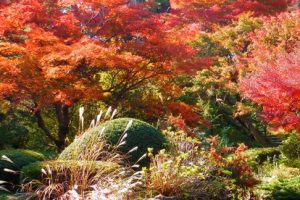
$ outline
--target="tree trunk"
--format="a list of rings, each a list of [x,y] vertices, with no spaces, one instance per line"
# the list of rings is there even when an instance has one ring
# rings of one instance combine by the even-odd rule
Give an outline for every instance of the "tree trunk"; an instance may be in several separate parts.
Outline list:
[[[45,134],[48,138],[49,139],[53,142],[54,142],[57,147],[59,144],[58,140],[52,135],[50,131],[45,124],[45,123],[40,111],[38,111],[34,113],[35,118],[36,116],[38,126]]]
[[[67,136],[69,133],[69,125],[70,121],[69,112],[69,107],[66,106],[61,104],[56,104],[55,107],[56,115],[58,123],[57,137],[55,137],[47,127],[43,118],[40,110],[35,112],[35,114],[34,114],[37,120],[37,123],[39,127],[51,141],[55,144],[59,151],[62,151],[65,147],[65,140]]]
[[[65,140],[67,136],[69,133],[69,125],[70,121],[69,114],[69,107],[66,106],[61,104],[56,104],[55,107],[57,120],[58,122],[58,144],[57,146],[60,151],[62,151],[65,147]]]
[[[237,117],[237,119],[242,125],[246,127],[253,136],[256,141],[264,147],[268,147],[272,146],[270,144],[262,134],[263,133],[261,133],[253,126],[251,122],[250,122],[246,119],[242,117]]]

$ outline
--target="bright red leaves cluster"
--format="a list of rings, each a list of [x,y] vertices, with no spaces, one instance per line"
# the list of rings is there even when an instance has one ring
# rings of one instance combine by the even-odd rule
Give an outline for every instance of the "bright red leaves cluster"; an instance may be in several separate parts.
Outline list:
[[[286,10],[288,6],[293,0],[260,0],[256,1],[252,0],[238,0],[234,1],[222,0],[213,0],[209,1],[205,0],[170,0],[171,6],[175,11],[173,12],[182,12],[187,19],[204,20],[206,21],[206,25],[209,22],[227,23],[231,21],[229,20],[236,19],[241,14],[247,12],[252,12],[254,16],[265,15],[277,13]]]
[[[279,16],[266,19],[265,24],[262,28],[256,31],[252,34],[253,43],[251,47],[252,50],[248,53],[247,61],[248,69],[255,72],[242,79],[242,83],[241,88],[245,95],[247,97],[257,104],[262,105],[262,110],[261,114],[264,119],[272,125],[276,129],[284,128],[287,132],[295,129],[300,130],[300,118],[299,114],[300,108],[300,50],[300,11],[294,11],[296,12],[286,13]]]
[[[280,55],[276,61],[263,66],[259,67],[255,73],[247,77],[248,79],[243,82],[242,88],[245,93],[246,97],[248,97],[256,103],[260,104],[263,108],[262,113],[263,118],[275,127],[279,128],[283,128],[288,131],[295,129],[300,130],[300,117],[299,113],[300,109],[300,42],[293,52]]]

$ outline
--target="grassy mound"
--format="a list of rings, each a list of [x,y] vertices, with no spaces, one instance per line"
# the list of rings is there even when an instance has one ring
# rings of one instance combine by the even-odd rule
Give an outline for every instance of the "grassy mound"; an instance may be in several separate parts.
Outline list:
[[[19,182],[19,172],[21,168],[31,163],[44,160],[44,156],[41,154],[33,151],[27,150],[3,150],[1,151],[0,152],[0,157],[5,156],[9,158],[9,159],[13,161],[13,163],[4,160],[0,160],[0,180],[3,180],[12,183],[18,184]],[[6,172],[5,169],[8,169],[16,171],[16,173]]]
[[[84,149],[89,148],[97,144],[98,139],[99,140],[102,128],[106,128],[105,129],[104,133],[109,143],[113,144],[117,144],[124,132],[129,122],[132,120],[132,124],[126,133],[128,134],[127,138],[125,139],[126,143],[119,149],[124,153],[128,153],[133,147],[138,147],[138,150],[131,153],[130,158],[131,163],[135,163],[141,156],[146,153],[148,148],[153,148],[154,154],[164,147],[166,141],[163,135],[159,131],[149,124],[145,122],[136,119],[126,118],[120,118],[114,120],[108,121],[92,129],[87,131],[82,137],[76,140],[63,151],[59,157],[59,159],[64,160],[76,160]],[[147,160],[145,160],[139,164],[143,165],[147,164]]]
[[[117,164],[109,162],[95,161],[87,161],[65,160],[54,160],[52,161],[45,161],[32,163],[22,168],[22,179],[36,180],[40,180],[42,177],[42,169],[49,173],[48,171],[50,170],[52,175],[56,175],[63,172],[67,174],[71,174],[71,172],[82,171],[88,171],[91,175],[94,173],[100,172],[104,174],[108,174],[119,168]]]

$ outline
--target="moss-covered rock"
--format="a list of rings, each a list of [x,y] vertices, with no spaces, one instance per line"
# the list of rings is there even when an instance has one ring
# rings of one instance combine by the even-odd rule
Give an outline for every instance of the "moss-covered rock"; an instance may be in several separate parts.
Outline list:
[[[132,120],[132,124],[127,131],[128,135],[126,139],[126,144],[121,147],[120,149],[123,153],[127,153],[133,148],[137,146],[138,150],[131,153],[130,156],[130,162],[135,163],[143,154],[147,153],[147,148],[153,148],[154,154],[164,147],[166,140],[162,134],[156,129],[148,123],[136,119],[126,118],[118,118],[120,119],[111,120],[104,123],[94,128],[89,130],[71,144],[63,151],[59,157],[59,159],[64,160],[76,160],[84,149],[89,148],[96,144],[100,137],[101,131],[105,127],[105,131],[104,133],[108,141],[112,144],[117,144],[124,132],[129,122]],[[148,162],[145,160],[138,164],[144,165]]]
[[[20,179],[19,178],[19,172],[21,168],[31,163],[44,160],[44,156],[42,154],[29,150],[23,150],[19,149],[21,150],[4,150],[0,151],[0,157],[5,156],[9,158],[13,163],[4,160],[0,160],[0,180],[3,180],[11,183],[18,184]],[[13,173],[5,171],[4,169],[7,169],[16,171],[16,173]]]

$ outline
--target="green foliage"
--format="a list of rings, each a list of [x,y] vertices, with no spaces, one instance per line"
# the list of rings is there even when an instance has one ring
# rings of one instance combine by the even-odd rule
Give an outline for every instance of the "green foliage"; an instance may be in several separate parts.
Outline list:
[[[277,181],[273,183],[261,186],[261,189],[263,189],[270,192],[270,197],[275,200],[296,200],[300,199],[300,176],[299,176],[289,179],[288,179]]]
[[[248,161],[251,166],[257,169],[260,166],[265,162],[268,161],[272,161],[274,157],[278,159],[281,153],[279,149],[280,148],[252,148],[254,149],[250,149],[245,152],[245,155],[248,156],[249,160],[250,161]]]
[[[284,156],[288,159],[292,160],[296,159],[300,159],[300,136],[298,134],[294,133],[290,135],[287,140],[284,141],[282,147],[281,145],[281,150]]]
[[[42,168],[46,171],[51,170],[52,175],[58,173],[56,172],[61,172],[63,168],[64,170],[65,171],[75,171],[88,168],[88,169],[92,169],[95,174],[97,171],[101,171],[104,173],[109,173],[115,170],[119,167],[117,164],[111,162],[93,161],[88,161],[66,160],[51,160],[53,161],[49,161],[35,162],[28,165],[27,165],[21,169],[22,175],[22,179],[37,180],[41,180],[42,178]]]
[[[175,196],[179,199],[198,199],[201,195],[201,199],[243,199],[243,193],[250,191],[248,187],[240,185],[232,176],[235,170],[231,170],[227,166],[241,167],[245,171],[242,173],[247,173],[248,168],[241,162],[235,159],[220,158],[221,155],[211,154],[213,153],[201,150],[201,143],[198,139],[187,137],[187,134],[182,131],[175,132],[166,130],[164,132],[169,142],[168,151],[162,150],[155,156],[150,152],[151,163],[149,168],[144,168],[143,173],[146,189],[150,196],[154,196],[158,194],[162,194],[165,196]],[[212,159],[216,155],[216,160]]]
[[[44,156],[41,154],[33,151],[27,150],[3,150],[1,151],[0,152],[0,157],[5,156],[9,158],[9,159],[13,161],[13,163],[7,162],[9,161],[0,160],[0,180],[2,180],[14,183],[18,183],[19,181],[19,176],[18,172],[22,167],[34,162],[44,160]],[[3,171],[5,170],[3,169],[8,169],[13,170],[17,172],[16,174]]]
[[[111,120],[104,123],[96,127],[85,132],[81,137],[77,139],[64,150],[59,157],[59,159],[66,160],[78,159],[78,155],[85,149],[93,146],[97,144],[97,139],[101,138],[100,137],[101,131],[104,127],[105,129],[104,133],[108,141],[112,144],[117,144],[120,140],[129,122],[132,120],[132,125],[127,131],[126,143],[119,148],[125,154],[135,147],[138,147],[138,150],[131,153],[130,162],[134,163],[141,157],[146,153],[148,148],[153,148],[155,153],[156,153],[163,148],[166,141],[163,135],[159,131],[149,124],[145,122],[136,119],[126,118],[118,118],[120,119]],[[145,160],[139,164],[146,164]]]
[[[10,113],[6,112],[4,107],[9,106],[2,102],[0,102],[0,148],[25,148],[27,143],[28,143],[29,130],[26,126],[25,120],[23,119],[28,119],[28,115],[27,115],[23,112],[19,111],[9,114]]]
[[[0,192],[0,200],[18,200],[18,198],[14,196],[10,193],[6,192]]]
[[[0,148],[3,149],[11,148],[18,149],[28,149],[40,151],[44,151],[53,150],[53,146],[51,149],[51,144],[48,139],[48,138],[44,136],[41,130],[37,127],[35,119],[30,112],[23,107],[19,106],[20,107],[15,107],[9,103],[4,101],[0,101]],[[55,124],[55,116],[50,114],[48,111],[47,116],[47,123],[53,125]]]
[[[146,184],[147,190],[154,194],[162,194],[166,196],[174,196],[181,197],[185,194],[191,195],[196,193],[196,189],[194,185],[198,186],[200,182],[204,179],[205,170],[209,170],[206,167],[200,164],[202,162],[199,158],[198,161],[200,163],[194,163],[190,165],[186,162],[192,162],[192,154],[197,152],[191,150],[186,153],[182,152],[178,152],[179,154],[175,156],[168,153],[164,150],[162,150],[154,157],[150,151],[149,156],[151,159],[151,164],[149,168],[144,168],[143,173]]]
[[[291,167],[300,168],[300,159],[292,159],[294,160],[288,159],[283,159],[283,161],[282,162],[287,166]]]

